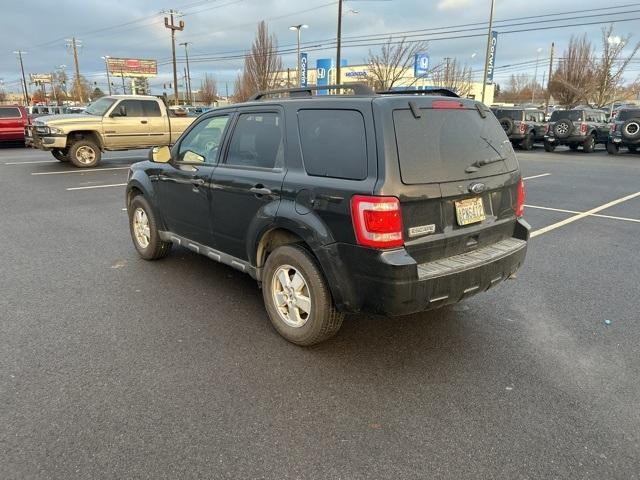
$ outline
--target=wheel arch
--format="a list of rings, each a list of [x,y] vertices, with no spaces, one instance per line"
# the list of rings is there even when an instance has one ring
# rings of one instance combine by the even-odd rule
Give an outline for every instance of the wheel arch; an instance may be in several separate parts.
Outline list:
[[[78,130],[67,133],[67,148],[71,146],[74,142],[85,139],[92,141],[96,144],[101,151],[104,151],[104,147],[101,135],[97,131],[93,130]]]

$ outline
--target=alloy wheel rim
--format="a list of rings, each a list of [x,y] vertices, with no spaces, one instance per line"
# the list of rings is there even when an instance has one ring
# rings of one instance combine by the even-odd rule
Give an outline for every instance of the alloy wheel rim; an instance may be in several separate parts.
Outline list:
[[[562,123],[558,125],[558,129],[557,129],[559,134],[565,134],[568,130],[568,126],[566,125],[568,124]]]
[[[96,155],[94,149],[88,146],[81,146],[76,152],[76,158],[80,163],[85,164],[91,164],[95,159]]]
[[[148,217],[145,211],[141,208],[136,208],[133,215],[133,227],[134,235],[138,244],[142,249],[147,248],[150,242],[150,230]]]
[[[280,318],[287,325],[295,328],[299,328],[305,325],[309,319],[311,314],[311,300],[309,287],[304,277],[299,270],[289,265],[282,265],[275,270],[271,284],[272,297]]]

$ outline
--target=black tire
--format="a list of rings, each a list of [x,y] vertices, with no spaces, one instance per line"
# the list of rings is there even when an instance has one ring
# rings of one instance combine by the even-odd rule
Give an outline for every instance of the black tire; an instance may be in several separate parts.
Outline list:
[[[62,162],[70,162],[69,151],[68,149],[53,149],[51,152],[54,158],[59,161]]]
[[[522,140],[520,145],[523,150],[529,151],[533,149],[534,140],[534,136],[532,132],[531,132],[526,135],[524,139]]]
[[[576,151],[578,150],[580,145],[578,144],[573,143],[569,145],[569,147],[572,151]]]
[[[607,142],[606,147],[607,152],[612,155],[616,155],[619,154],[620,149],[619,145],[615,144],[611,142]]]
[[[544,148],[546,152],[554,152],[556,148],[556,144],[552,144],[546,141],[544,141]]]
[[[513,131],[515,126],[514,122],[511,118],[507,117],[504,117],[499,120],[499,122],[508,137]]]
[[[583,145],[583,149],[584,153],[591,153],[595,150],[596,140],[595,142],[595,137],[592,135],[588,135],[586,139],[584,140]]]
[[[130,232],[134,246],[141,257],[146,260],[154,260],[166,257],[170,252],[172,246],[172,242],[165,242],[160,239],[158,227],[158,222],[152,209],[145,197],[141,195],[137,195],[132,200],[128,207],[128,211]],[[134,230],[134,217],[139,208],[143,211],[148,221],[149,233],[148,245],[144,246],[138,238]]]
[[[621,133],[623,137],[627,140],[636,140],[640,139],[640,119],[636,118],[632,118],[627,121],[622,125],[621,129]]]
[[[560,120],[556,122],[553,128],[554,133],[556,137],[561,139],[568,138],[571,134],[574,129],[573,121],[566,120]]]
[[[628,148],[629,152],[634,153],[636,153],[638,148],[637,146],[632,146],[630,145],[626,148]]]
[[[264,267],[262,288],[265,307],[273,325],[280,335],[290,342],[303,346],[314,345],[330,338],[336,334],[340,328],[345,315],[338,311],[335,306],[325,278],[314,257],[303,247],[296,245],[286,245],[277,248],[268,256]],[[276,283],[275,275],[281,267],[289,266],[300,274],[305,282],[305,286],[310,302],[310,312],[306,314],[305,323],[299,326],[294,326],[287,324],[276,303],[274,289],[277,290],[282,283],[279,279]],[[290,311],[292,304],[282,306]]]
[[[73,143],[69,149],[69,157],[74,166],[81,168],[91,168],[95,167],[99,164],[101,157],[101,151],[94,141],[86,139],[81,139]]]

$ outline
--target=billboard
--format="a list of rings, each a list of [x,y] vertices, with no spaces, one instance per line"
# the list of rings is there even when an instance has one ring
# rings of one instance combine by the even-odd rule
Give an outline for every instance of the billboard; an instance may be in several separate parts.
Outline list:
[[[300,83],[299,87],[307,87],[308,77],[308,57],[307,53],[301,53],[300,56]]]
[[[328,59],[316,59],[317,82],[316,82],[318,86],[329,85],[329,81],[330,71],[333,67],[333,63],[332,59]],[[328,90],[318,90],[316,95],[324,95],[328,94]]]
[[[31,84],[32,83],[51,83],[52,81],[52,74],[48,73],[50,74],[31,74],[29,75]]]
[[[119,58],[108,57],[107,60],[107,66],[108,70],[111,75],[129,77],[153,77],[157,76],[157,60],[143,59]]]
[[[491,31],[491,37],[487,67],[487,83],[493,83],[493,79],[495,64],[496,46],[497,48],[498,31]]]
[[[429,55],[426,53],[419,53],[415,54],[414,63],[414,76],[417,78],[422,77],[428,75],[429,71]]]

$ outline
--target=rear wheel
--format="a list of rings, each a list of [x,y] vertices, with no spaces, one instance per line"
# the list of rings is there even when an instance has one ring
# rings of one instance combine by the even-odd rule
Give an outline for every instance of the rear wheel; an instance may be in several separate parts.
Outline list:
[[[606,149],[608,153],[612,155],[616,155],[619,153],[620,149],[620,148],[618,145],[611,142],[608,142],[606,145]]]
[[[267,312],[274,327],[287,341],[303,346],[314,345],[335,335],[341,326],[344,315],[336,309],[324,276],[312,255],[305,248],[295,245],[286,245],[277,248],[268,256],[263,272],[263,298]]]
[[[153,260],[165,257],[169,254],[172,246],[172,242],[166,242],[161,240],[159,235],[158,222],[147,200],[142,195],[138,195],[133,198],[128,209],[130,230],[131,236],[135,247],[140,256],[146,260]]]
[[[544,148],[546,152],[552,152],[555,150],[556,146],[557,145],[545,141],[544,144]]]
[[[586,139],[584,140],[583,145],[583,151],[586,153],[592,153],[595,149],[595,139],[592,135],[588,135]]]
[[[91,140],[82,139],[73,143],[69,149],[69,157],[74,166],[81,168],[89,168],[97,166],[101,158],[101,152],[97,145]]]
[[[532,150],[534,142],[534,137],[533,133],[529,132],[522,141],[521,144],[521,148],[528,151]]]
[[[69,154],[69,150],[67,149],[53,149],[51,152],[54,158],[61,162],[69,162],[70,159]]]

